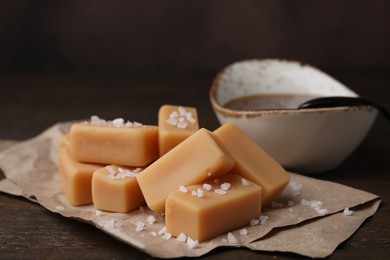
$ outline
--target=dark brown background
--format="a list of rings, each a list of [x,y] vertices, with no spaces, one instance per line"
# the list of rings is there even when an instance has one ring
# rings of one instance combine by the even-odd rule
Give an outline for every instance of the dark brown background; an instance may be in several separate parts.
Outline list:
[[[299,60],[319,67],[327,71],[334,70],[390,70],[390,2],[386,0],[322,0],[318,1],[308,0],[266,0],[208,1],[204,0],[190,1],[128,1],[124,0],[110,1],[48,1],[6,0],[0,2],[0,70],[36,70],[92,72],[121,72],[125,73],[154,70],[172,72],[213,72],[230,63],[238,60],[256,58],[279,58]]]

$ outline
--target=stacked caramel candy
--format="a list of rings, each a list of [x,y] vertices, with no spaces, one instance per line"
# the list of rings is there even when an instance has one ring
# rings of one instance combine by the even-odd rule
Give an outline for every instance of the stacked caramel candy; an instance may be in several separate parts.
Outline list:
[[[177,237],[183,234],[200,242],[245,225],[252,219],[260,216],[262,208],[275,199],[283,190],[289,182],[289,176],[281,166],[235,125],[226,124],[212,132],[199,126],[196,108],[165,105],[160,108],[158,126],[149,126],[134,122],[125,122],[122,118],[111,121],[103,120],[95,116],[88,122],[76,123],[72,126],[69,134],[64,136],[60,144],[60,172],[62,184],[68,201],[75,206],[93,203],[96,208],[101,210],[126,213],[146,203],[149,208],[156,212],[165,212],[165,216],[167,232]]]

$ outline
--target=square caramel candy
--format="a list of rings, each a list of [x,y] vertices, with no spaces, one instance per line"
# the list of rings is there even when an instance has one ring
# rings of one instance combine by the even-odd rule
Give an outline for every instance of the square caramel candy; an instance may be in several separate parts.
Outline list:
[[[106,164],[113,164],[127,166],[141,167],[149,164],[158,158],[159,151],[158,148],[158,126],[148,126],[129,122],[125,123],[123,119],[116,119],[112,121],[103,120],[97,117],[92,117],[90,121],[86,122],[73,124],[70,131],[70,140],[71,154],[76,161]]]
[[[177,189],[181,184],[186,186],[202,182],[208,179],[219,177],[225,174],[231,170],[234,164],[234,160],[215,136],[213,133],[203,128],[201,128],[178,145],[146,168],[137,177],[137,179],[145,198],[147,204],[150,209],[157,212],[164,212],[165,206],[165,201],[171,191]]]
[[[160,157],[166,153],[199,129],[198,117],[196,108],[190,107],[179,106],[169,105],[165,105],[160,108],[158,116],[159,138],[159,145]]]
[[[76,161],[72,158],[67,145],[67,136],[64,140],[64,137],[60,144],[59,157],[59,172],[62,186],[67,199],[69,203],[75,206],[79,206],[83,205],[92,204],[92,190],[91,192],[92,177],[95,170],[100,169],[104,165],[95,164],[83,163]]]
[[[237,175],[229,174],[217,179],[218,182],[212,181],[202,184],[198,184],[187,187],[182,186],[171,193],[166,201],[166,211],[165,216],[167,232],[177,237],[182,233],[194,240],[201,242],[249,224],[252,219],[260,217],[261,211],[261,187]]]
[[[92,195],[93,203],[95,208],[101,210],[122,213],[126,213],[146,203],[145,201],[136,179],[137,174],[143,169],[141,168],[135,168],[133,169],[121,167],[114,165],[110,165],[95,171],[92,180]]]
[[[265,206],[278,197],[283,190],[288,185],[290,178],[288,174],[281,165],[277,162],[269,155],[255,142],[234,124],[227,123],[215,130],[214,133],[228,150],[236,162],[231,172],[231,173],[240,175],[245,178],[248,179],[262,187],[262,205]]]

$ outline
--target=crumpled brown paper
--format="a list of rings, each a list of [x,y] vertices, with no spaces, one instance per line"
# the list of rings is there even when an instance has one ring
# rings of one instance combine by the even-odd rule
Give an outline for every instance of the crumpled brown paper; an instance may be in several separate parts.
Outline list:
[[[240,235],[239,229],[231,232],[238,239],[238,243],[229,242],[226,234],[201,243],[196,248],[190,248],[185,242],[181,242],[173,238],[165,239],[158,233],[164,226],[164,215],[150,211],[145,205],[126,214],[95,211],[94,205],[75,207],[68,203],[61,187],[57,166],[58,160],[58,144],[61,137],[70,130],[71,121],[57,124],[35,137],[22,142],[6,141],[0,141],[0,166],[5,176],[0,182],[0,191],[25,197],[40,204],[52,212],[56,212],[66,217],[72,217],[91,224],[118,239],[153,256],[163,258],[169,258],[185,256],[200,256],[219,246],[242,247],[257,250],[291,252],[315,258],[320,258],[329,256],[339,244],[353,234],[366,219],[374,214],[379,207],[380,199],[376,195],[335,183],[319,180],[290,172],[291,182],[278,199],[269,207],[263,210],[262,215],[267,216],[268,220],[244,227],[248,230],[248,235]],[[136,227],[139,220],[145,224],[143,230],[137,232]],[[157,221],[150,225],[146,220],[149,215],[153,215]],[[352,211],[352,215],[348,216],[342,212],[348,207]]]

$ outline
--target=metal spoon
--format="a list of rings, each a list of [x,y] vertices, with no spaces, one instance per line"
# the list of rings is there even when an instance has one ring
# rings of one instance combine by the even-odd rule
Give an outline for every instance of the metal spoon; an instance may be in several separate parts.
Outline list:
[[[367,99],[358,97],[322,97],[320,98],[316,98],[305,102],[298,106],[298,109],[322,108],[329,107],[352,106],[371,106],[377,108],[390,122],[390,114],[386,109],[386,108],[371,101]]]

